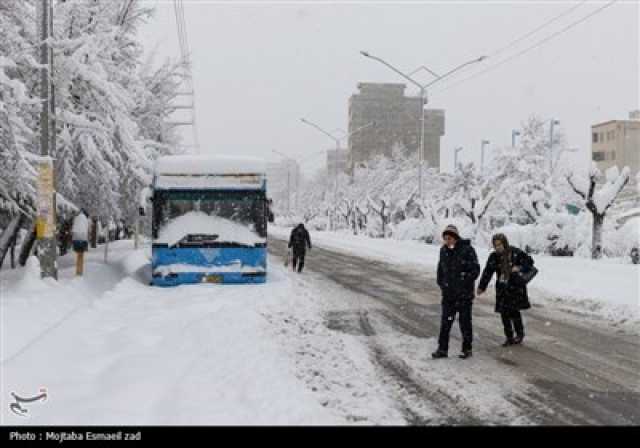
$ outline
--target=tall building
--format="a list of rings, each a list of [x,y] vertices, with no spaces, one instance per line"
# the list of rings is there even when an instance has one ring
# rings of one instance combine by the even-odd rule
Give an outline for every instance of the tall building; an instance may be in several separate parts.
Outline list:
[[[621,169],[625,166],[629,166],[631,173],[631,182],[634,182],[636,173],[640,170],[640,111],[634,111],[629,114],[629,120],[614,120],[592,125],[592,159],[602,172],[611,167],[616,165]]]
[[[407,85],[400,83],[358,83],[358,92],[349,98],[349,123],[348,127],[350,135],[348,145],[350,169],[359,162],[365,161],[382,154],[389,156],[394,146],[400,144],[414,154],[420,147],[420,131],[422,99],[418,97],[408,97],[403,94]],[[444,134],[445,110],[426,110],[424,128],[424,161],[430,167],[440,168],[440,139]],[[372,122],[376,124],[354,133],[357,129]]]

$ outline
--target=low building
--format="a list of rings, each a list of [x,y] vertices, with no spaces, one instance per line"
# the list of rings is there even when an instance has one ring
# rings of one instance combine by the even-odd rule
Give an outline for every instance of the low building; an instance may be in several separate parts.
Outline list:
[[[629,114],[629,120],[613,120],[602,123],[596,124],[592,126],[592,159],[596,164],[599,169],[603,172],[612,167],[617,165],[620,170],[627,165],[631,171],[631,182],[635,182],[635,177],[640,169],[640,111],[634,111]]]

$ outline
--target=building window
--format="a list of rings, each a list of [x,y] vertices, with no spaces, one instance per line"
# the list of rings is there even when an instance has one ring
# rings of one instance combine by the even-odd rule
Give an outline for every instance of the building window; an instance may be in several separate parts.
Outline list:
[[[606,160],[605,159],[605,153],[601,151],[596,151],[598,152],[593,152],[592,156],[592,160],[597,162]]]
[[[609,160],[616,160],[616,155],[615,151],[613,151],[609,153]]]
[[[598,141],[598,133],[595,133],[594,131],[593,135],[593,139],[592,141],[593,143],[597,143]]]

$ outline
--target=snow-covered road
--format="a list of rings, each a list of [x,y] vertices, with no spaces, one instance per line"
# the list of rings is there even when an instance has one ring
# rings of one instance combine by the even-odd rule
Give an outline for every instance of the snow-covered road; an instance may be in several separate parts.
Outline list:
[[[543,307],[526,315],[529,330],[526,347],[499,349],[500,326],[488,303],[477,307],[474,317],[476,331],[475,356],[469,360],[430,360],[439,321],[438,295],[430,272],[411,270],[357,256],[315,248],[310,256],[307,271],[301,276],[285,270],[279,257],[285,250],[282,242],[271,240],[268,282],[264,285],[238,286],[198,285],[163,289],[149,286],[148,250],[133,251],[131,240],[113,244],[108,265],[102,262],[102,251],[90,251],[84,278],[73,278],[72,258],[63,258],[60,282],[41,281],[35,268],[0,273],[0,424],[72,425],[285,424],[542,424],[587,423],[637,424],[640,361],[637,340],[631,336],[587,328],[563,320]],[[48,400],[28,405],[29,417],[19,416],[9,409],[13,392],[21,396],[33,396],[46,387]]]
[[[506,349],[499,346],[503,338],[499,317],[494,313],[492,299],[478,300],[474,308],[475,357],[468,361],[453,359],[432,361],[428,355],[436,346],[440,313],[440,294],[432,271],[369,259],[316,245],[306,261],[315,281],[341,286],[361,297],[360,307],[347,313],[334,314],[329,320],[335,330],[360,335],[387,382],[400,389],[393,394],[403,405],[407,422],[431,423],[435,420],[424,411],[424,403],[431,403],[448,422],[468,424],[472,423],[599,424],[638,424],[640,420],[640,344],[636,333],[619,330],[606,322],[596,322],[583,315],[570,314],[552,305],[535,303],[533,309],[525,313],[527,336],[525,345]],[[285,254],[284,241],[272,239],[269,247],[273,254]],[[455,328],[453,346],[459,345]]]

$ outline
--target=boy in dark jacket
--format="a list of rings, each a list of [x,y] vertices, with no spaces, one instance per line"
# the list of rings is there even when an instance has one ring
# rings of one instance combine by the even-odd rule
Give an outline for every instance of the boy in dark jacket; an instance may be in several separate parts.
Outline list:
[[[292,267],[295,272],[297,265],[298,267],[298,273],[302,272],[304,265],[304,261],[307,247],[311,249],[310,235],[302,223],[300,223],[297,227],[292,230],[289,241],[288,248],[292,248],[293,254]]]
[[[443,239],[445,243],[441,249],[437,272],[437,282],[442,292],[442,313],[441,326],[437,350],[432,355],[433,359],[448,357],[449,334],[456,314],[459,314],[459,324],[463,339],[462,352],[458,357],[465,359],[472,356],[472,307],[474,296],[475,281],[479,275],[480,269],[476,253],[469,240],[461,239],[456,226],[448,225],[443,233]]]
[[[480,297],[484,293],[495,272],[497,277],[496,286],[496,300],[495,311],[501,315],[506,341],[501,345],[506,346],[522,343],[525,334],[522,318],[520,311],[530,308],[526,284],[519,273],[529,271],[533,266],[534,262],[532,258],[517,247],[510,246],[507,237],[503,234],[497,234],[492,237],[492,241],[495,251],[491,253],[482,274],[477,293]]]

